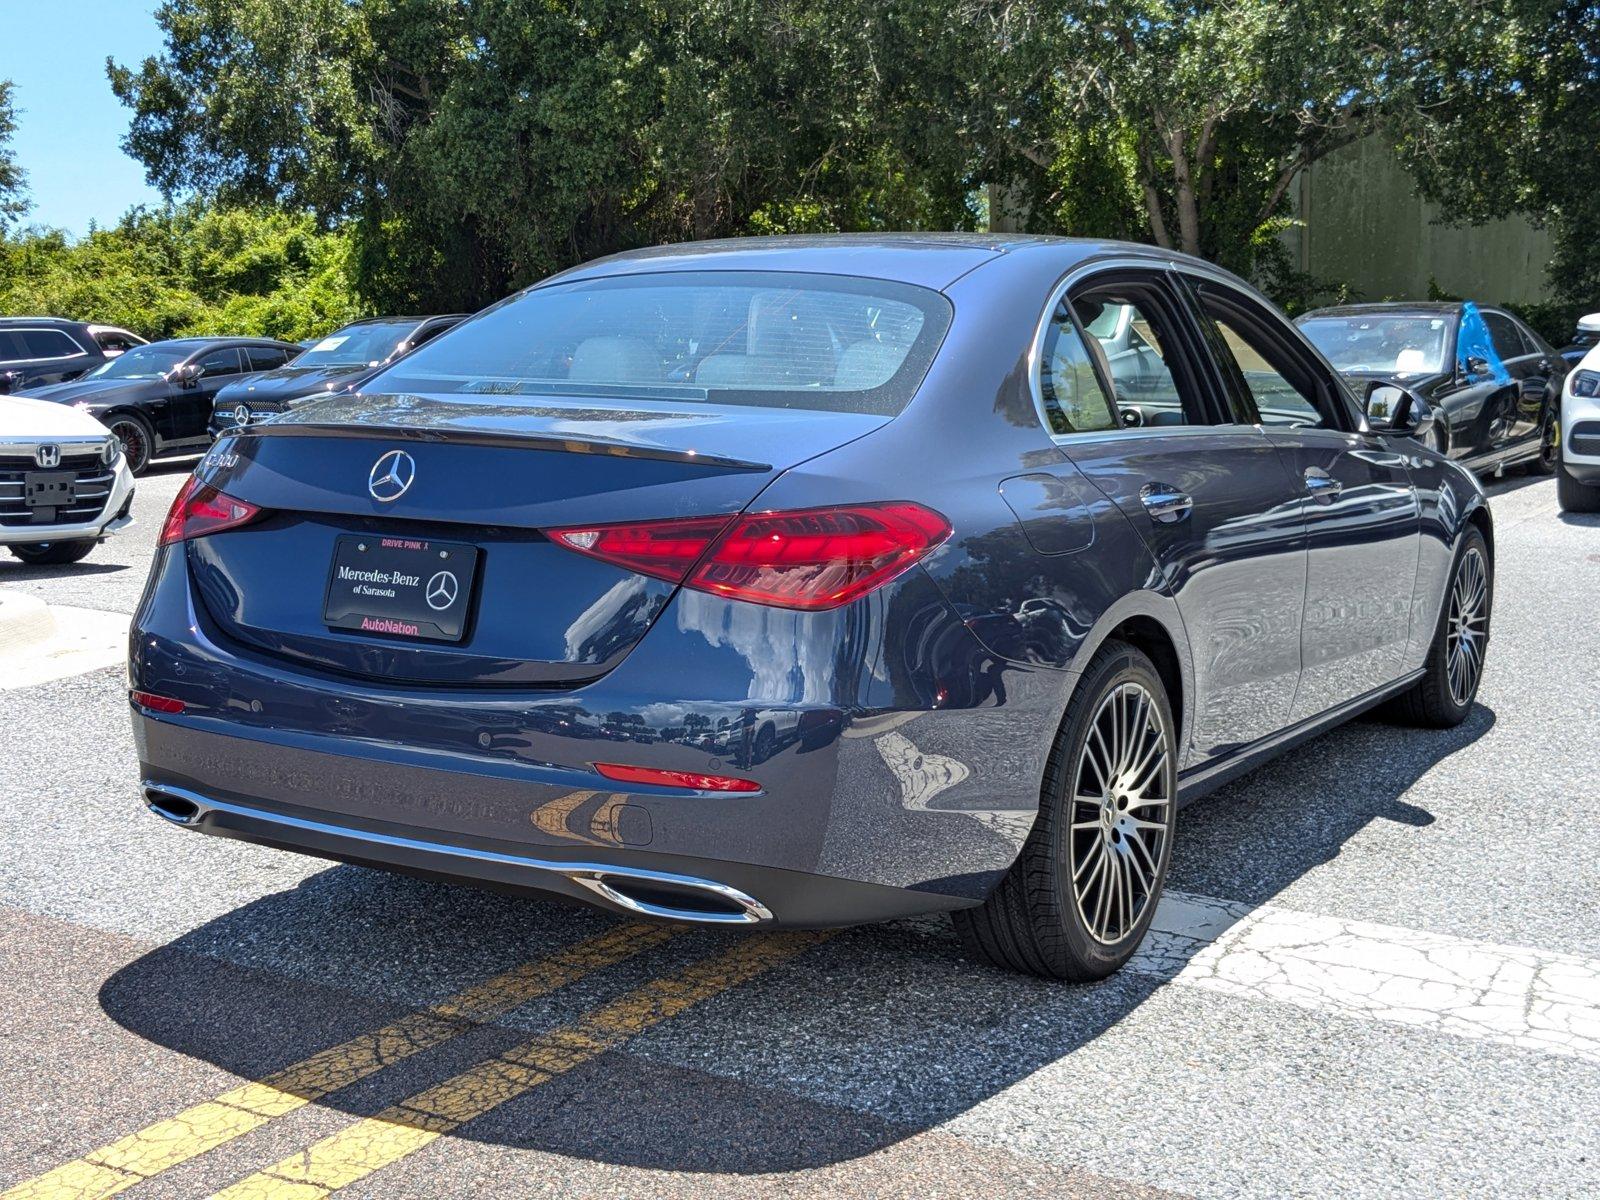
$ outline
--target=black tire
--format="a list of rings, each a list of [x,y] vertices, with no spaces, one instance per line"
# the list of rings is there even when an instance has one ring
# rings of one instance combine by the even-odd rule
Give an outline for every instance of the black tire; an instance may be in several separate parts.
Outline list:
[[[1548,408],[1539,430],[1539,450],[1537,455],[1525,465],[1526,473],[1535,476],[1547,476],[1555,473],[1559,466],[1559,429],[1557,411],[1553,408]]]
[[[92,539],[77,540],[52,543],[16,544],[7,547],[14,556],[23,562],[32,565],[59,565],[75,563],[86,557],[98,544]]]
[[[119,438],[131,475],[142,476],[148,468],[154,454],[154,434],[148,422],[134,413],[117,413],[107,422],[109,429]]]
[[[1127,643],[1111,640],[1095,655],[1075,690],[1045,769],[1037,820],[1016,861],[983,905],[951,914],[957,933],[971,955],[1008,970],[1073,981],[1091,981],[1111,975],[1129,959],[1145,936],[1164,885],[1173,837],[1176,806],[1177,733],[1169,700],[1159,673],[1147,655]],[[1158,717],[1161,757],[1154,759],[1149,788],[1165,796],[1163,812],[1159,849],[1150,857],[1141,832],[1135,836],[1153,870],[1142,906],[1128,905],[1138,915],[1119,927],[1111,939],[1094,936],[1074,885],[1073,863],[1086,854],[1102,854],[1109,863],[1115,856],[1109,847],[1113,827],[1074,829],[1098,808],[1073,798],[1082,781],[1087,740],[1114,693],[1127,696],[1136,691],[1146,694]],[[1085,859],[1077,870],[1093,886],[1095,863]],[[1133,843],[1124,839],[1122,858],[1133,859]],[[1114,819],[1119,801],[1109,800],[1104,806]]]
[[[1423,678],[1409,690],[1394,698],[1387,707],[1389,715],[1400,723],[1423,728],[1450,728],[1462,723],[1473,705],[1482,676],[1482,653],[1487,648],[1493,597],[1493,567],[1483,535],[1476,527],[1469,526],[1458,546],[1436,624],[1436,630],[1425,661]],[[1452,596],[1473,554],[1478,555],[1484,574],[1484,603],[1478,666],[1469,686],[1461,696],[1452,685],[1451,660]]]
[[[1577,513],[1591,513],[1600,512],[1600,486],[1586,484],[1571,476],[1564,466],[1557,473],[1557,493],[1559,505],[1563,511]]]

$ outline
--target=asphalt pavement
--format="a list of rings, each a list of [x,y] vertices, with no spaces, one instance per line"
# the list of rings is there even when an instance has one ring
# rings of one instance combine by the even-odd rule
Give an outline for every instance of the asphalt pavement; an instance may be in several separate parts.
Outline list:
[[[1600,1187],[1600,812],[1600,519],[1560,515],[1552,481],[1512,477],[1491,486],[1499,558],[1494,634],[1478,706],[1459,730],[1426,733],[1364,719],[1318,739],[1183,812],[1158,931],[1126,972],[1082,988],[1007,975],[967,961],[944,920],[912,920],[821,935],[733,936],[632,925],[597,912],[422,881],[181,833],[141,808],[120,666],[0,692],[0,1196],[456,1197],[599,1196],[1597,1196]],[[0,585],[63,606],[129,614],[138,600],[161,515],[185,477],[179,466],[140,481],[134,528],[74,567],[28,568],[0,554]]]

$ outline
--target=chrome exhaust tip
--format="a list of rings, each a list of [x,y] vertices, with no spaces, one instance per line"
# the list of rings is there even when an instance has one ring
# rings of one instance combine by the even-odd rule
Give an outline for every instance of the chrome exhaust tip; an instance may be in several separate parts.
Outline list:
[[[144,790],[144,802],[148,810],[169,823],[186,827],[197,826],[207,811],[193,799],[148,786]]]

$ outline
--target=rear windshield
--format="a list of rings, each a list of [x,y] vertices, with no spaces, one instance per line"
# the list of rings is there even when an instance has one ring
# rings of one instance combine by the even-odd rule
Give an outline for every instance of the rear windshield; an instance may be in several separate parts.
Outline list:
[[[952,315],[948,301],[932,290],[887,281],[795,273],[689,272],[614,277],[548,285],[521,295],[452,330],[401,360],[368,384],[366,389],[493,396],[592,396],[828,410],[893,415],[909,401],[930,365]]]

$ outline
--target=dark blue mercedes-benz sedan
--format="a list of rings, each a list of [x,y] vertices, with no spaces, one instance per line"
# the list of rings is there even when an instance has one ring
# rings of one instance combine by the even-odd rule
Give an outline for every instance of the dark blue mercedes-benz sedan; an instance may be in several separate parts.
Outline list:
[[[1164,882],[1180,803],[1301,740],[1380,703],[1426,726],[1456,724],[1474,702],[1490,626],[1493,535],[1480,484],[1413,438],[1432,418],[1424,400],[1388,384],[1375,430],[1339,375],[1270,304],[1236,278],[1188,257],[1127,245],[1011,236],[774,238],[669,247],[598,261],[549,279],[468,320],[363,385],[222,439],[206,457],[170,512],[131,638],[132,703],[146,804],[175,825],[349,861],[580,899],[615,911],[705,924],[825,926],[947,910],[973,952],[1016,969],[1085,980],[1121,966],[1145,934]]]

